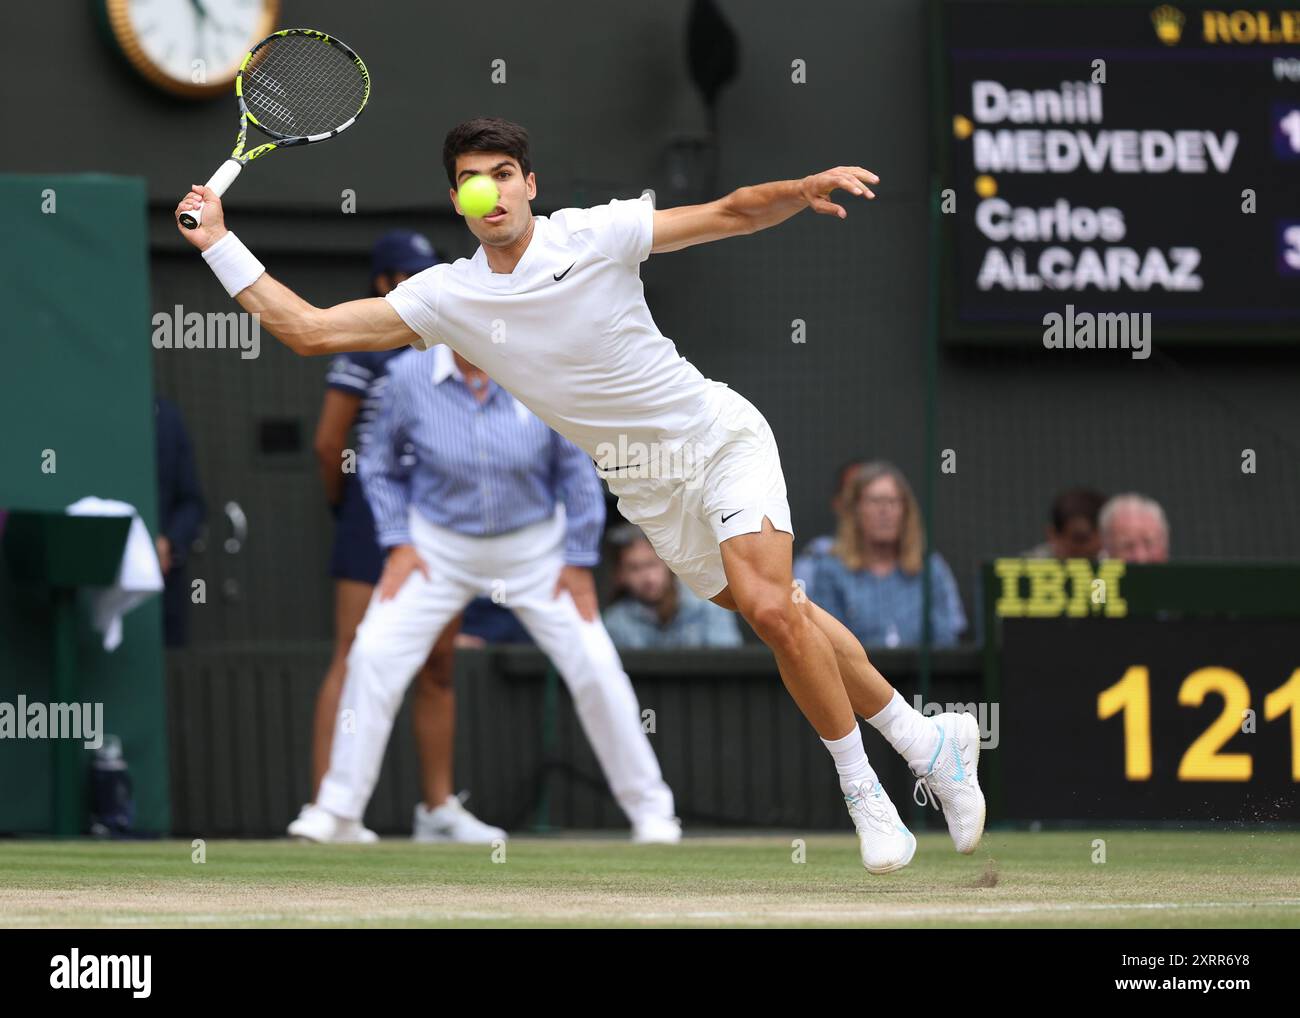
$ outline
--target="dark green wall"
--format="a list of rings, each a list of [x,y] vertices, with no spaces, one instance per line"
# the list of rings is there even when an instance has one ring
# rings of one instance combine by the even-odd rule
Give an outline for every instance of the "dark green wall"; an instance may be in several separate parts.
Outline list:
[[[0,218],[7,234],[0,254],[0,305],[3,309],[5,382],[0,440],[0,508],[58,510],[88,494],[136,505],[152,533],[157,519],[151,356],[147,327],[149,305],[145,189],[138,178],[52,176],[0,177]],[[163,728],[160,615],[156,597],[125,617],[123,644],[110,655],[83,620],[78,636],[79,701],[104,703],[104,730],[120,736],[135,784],[138,827],[147,832],[169,828],[166,737]],[[13,704],[21,692],[31,701],[50,702],[50,615],[44,591],[16,585],[0,562],[0,700]],[[0,831],[42,831],[51,821],[51,742],[22,742],[0,740]],[[42,212],[47,188],[56,202],[53,213]],[[54,451],[53,473],[42,470],[46,450]]]
[[[749,396],[769,418],[780,442],[799,539],[829,529],[828,486],[833,467],[851,455],[889,456],[922,488],[930,173],[929,54],[924,0],[789,4],[719,0],[739,35],[740,73],[719,99],[719,190],[856,161],[880,174],[879,201],[853,207],[845,223],[806,214],[769,233],[651,259],[642,270],[655,319],[701,369]],[[685,0],[657,4],[505,3],[482,43],[455,5],[405,5],[406,31],[340,0],[288,0],[282,22],[320,24],[359,47],[375,75],[374,105],[348,134],[324,147],[275,155],[240,178],[229,198],[230,221],[276,274],[317,302],[365,294],[368,245],[383,228],[400,223],[424,228],[452,256],[472,252],[467,231],[448,213],[439,151],[445,129],[461,117],[491,111],[520,119],[532,129],[540,210],[669,187],[664,154],[671,139],[700,132],[706,118],[684,69]],[[1147,492],[1166,504],[1178,558],[1300,559],[1295,507],[1300,504],[1300,403],[1293,397],[1300,358],[1288,351],[1188,352],[1161,348],[1146,362],[1068,353],[944,350],[938,361],[937,446],[956,450],[957,473],[934,475],[934,542],[954,566],[971,615],[977,561],[1037,544],[1051,494],[1072,482]],[[214,531],[193,568],[223,594],[193,612],[196,640],[325,638],[329,633],[330,597],[325,567],[329,530],[308,448],[325,364],[293,359],[269,345],[255,362],[219,350],[157,354],[160,389],[178,400],[193,430]],[[151,204],[153,308],[226,309],[232,305],[175,233],[169,212],[186,184],[214,168],[227,142],[229,101],[193,107],[155,94],[118,63],[91,26],[38,7],[14,12],[61,44],[88,73],[56,77],[46,102],[87,126],[88,134],[59,131],[57,117],[30,125],[30,143],[0,157],[5,167],[109,167],[146,176]],[[256,454],[256,425],[263,416],[298,420],[304,439],[303,453],[267,459]],[[233,498],[250,517],[250,545],[236,557],[223,552],[220,507]],[[356,189],[358,214],[341,215],[337,197],[344,187]],[[508,84],[490,83],[490,60],[507,60]],[[1258,474],[1239,472],[1244,448],[1258,453]],[[806,61],[807,85],[790,82],[793,59]],[[807,322],[807,343],[789,341],[794,318]]]

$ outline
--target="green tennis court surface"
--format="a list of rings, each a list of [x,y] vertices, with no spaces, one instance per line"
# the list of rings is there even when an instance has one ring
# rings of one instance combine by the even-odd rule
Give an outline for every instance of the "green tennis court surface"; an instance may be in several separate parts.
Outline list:
[[[820,835],[803,839],[806,862],[797,863],[796,833],[689,838],[679,847],[640,847],[607,838],[515,838],[500,863],[489,846],[433,846],[393,840],[372,846],[319,846],[280,842],[210,841],[204,863],[194,863],[189,842],[110,843],[11,841],[0,844],[0,922],[8,926],[321,926],[813,926],[1300,927],[1300,832],[990,832],[972,857],[958,857],[944,834],[922,834],[914,863],[899,873],[874,878],[861,868],[852,836]],[[1105,863],[1094,863],[1096,838],[1105,839]]]

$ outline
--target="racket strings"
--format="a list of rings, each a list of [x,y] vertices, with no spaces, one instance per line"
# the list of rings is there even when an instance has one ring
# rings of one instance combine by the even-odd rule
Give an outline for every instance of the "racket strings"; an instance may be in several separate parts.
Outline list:
[[[348,54],[334,45],[309,36],[286,36],[275,39],[256,53],[244,73],[243,96],[249,110],[260,125],[273,134],[292,137],[316,135],[329,132],[356,116],[364,105],[366,90],[363,72]]]

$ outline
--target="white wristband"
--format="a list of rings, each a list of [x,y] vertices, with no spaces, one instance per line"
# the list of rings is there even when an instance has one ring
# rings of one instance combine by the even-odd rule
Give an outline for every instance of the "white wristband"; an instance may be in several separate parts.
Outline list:
[[[232,232],[228,231],[220,240],[202,252],[202,256],[232,298],[256,281],[265,271],[265,267]]]

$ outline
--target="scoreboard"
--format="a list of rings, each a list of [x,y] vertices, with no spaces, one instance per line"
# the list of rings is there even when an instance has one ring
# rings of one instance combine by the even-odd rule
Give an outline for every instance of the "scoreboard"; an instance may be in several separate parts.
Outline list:
[[[935,0],[934,89],[941,337],[949,341],[1043,341],[1050,316],[1145,315],[1155,345],[1167,340],[1230,342],[1300,340],[1300,0],[1291,8],[1255,3],[1246,8],[1149,3],[1029,3]]]
[[[1300,563],[1131,565],[1115,560],[1000,559],[983,566],[982,577],[986,699],[1000,726],[988,760],[995,813],[1002,819],[1222,823],[1300,823]]]
[[[1117,619],[1007,619],[1003,633],[1000,745],[1005,817],[1036,819],[1295,823],[1300,820],[1300,660],[1295,620]]]

